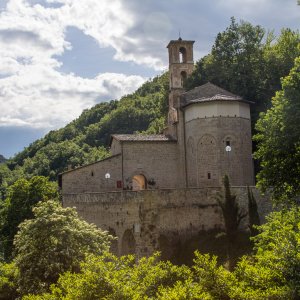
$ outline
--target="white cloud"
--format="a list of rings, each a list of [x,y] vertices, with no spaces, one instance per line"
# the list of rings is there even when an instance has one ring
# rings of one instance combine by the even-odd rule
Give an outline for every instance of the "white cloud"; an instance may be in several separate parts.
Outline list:
[[[131,92],[140,86],[145,80],[139,76],[126,76],[122,74],[106,73],[100,75],[93,79],[84,79],[71,74],[66,75],[39,65],[37,66],[28,66],[23,68],[18,75],[11,76],[0,80],[0,96],[6,101],[1,104],[0,119],[0,126],[20,125],[38,128],[56,128],[75,118],[81,113],[83,109],[90,107],[96,103],[104,100],[117,99],[123,95]]]
[[[122,10],[119,1],[95,1],[91,0],[83,1],[61,1],[64,5],[58,8],[46,8],[39,4],[31,5],[26,0],[10,0],[5,11],[0,14],[0,99],[1,103],[0,118],[0,126],[26,126],[36,128],[56,128],[63,125],[78,116],[83,110],[101,101],[119,98],[123,95],[132,92],[146,80],[140,76],[126,76],[122,74],[108,73],[100,74],[91,80],[70,74],[64,74],[58,71],[60,64],[55,57],[63,54],[66,49],[70,49],[71,45],[65,40],[65,33],[67,26],[76,26],[84,32],[96,38],[100,45],[104,47],[112,45],[116,39],[124,34],[130,23],[122,14]]]

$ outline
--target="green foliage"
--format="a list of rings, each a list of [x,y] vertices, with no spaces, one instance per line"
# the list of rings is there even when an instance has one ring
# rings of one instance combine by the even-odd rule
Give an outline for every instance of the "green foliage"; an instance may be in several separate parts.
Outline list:
[[[272,100],[272,106],[266,113],[261,115],[256,127],[258,132],[254,138],[258,143],[258,148],[254,156],[260,160],[262,169],[257,176],[258,180],[258,184],[264,191],[268,188],[272,188],[272,192],[276,201],[281,203],[299,196],[300,178],[300,131],[299,127],[300,121],[300,57],[295,60],[295,64],[289,75],[282,80],[282,91],[277,92],[276,96]]]
[[[32,208],[40,201],[45,201],[49,199],[58,199],[58,190],[56,184],[48,181],[47,177],[37,176],[33,176],[30,180],[22,179],[17,180],[13,185],[8,188],[6,201],[2,202],[0,213],[0,234],[2,251],[3,251],[5,259],[9,259],[12,257],[13,247],[13,239],[18,230],[18,225],[26,219],[29,219],[33,217]]]
[[[14,263],[0,263],[0,300],[14,300],[18,297],[19,293],[18,294],[17,290],[18,270],[15,265]]]
[[[260,219],[259,217],[257,203],[252,191],[248,186],[247,188],[248,206],[249,224],[249,228],[251,236],[254,236],[258,234],[257,226],[260,225]]]
[[[194,274],[195,281],[199,283],[202,288],[212,296],[212,299],[216,299],[223,300],[230,299],[228,296],[229,292],[230,284],[232,284],[234,280],[233,275],[222,266],[217,265],[217,256],[210,257],[210,254],[203,255],[198,252],[195,253],[196,258],[195,258],[193,267],[195,276]]]
[[[229,267],[231,270],[234,267],[236,258],[234,252],[234,248],[237,246],[236,243],[238,235],[238,228],[240,223],[242,219],[246,217],[247,214],[242,212],[242,211],[239,207],[236,196],[231,194],[229,179],[226,174],[223,179],[224,189],[224,194],[223,196],[219,194],[216,199],[218,203],[221,208],[223,216],[227,241],[227,252]]]
[[[238,204],[236,197],[236,195],[232,195],[231,193],[229,179],[227,175],[225,175],[223,179],[224,189],[224,196],[219,195],[217,198],[218,203],[222,210],[225,226],[225,230],[228,240],[233,243],[237,235],[239,225],[242,219],[245,218],[246,214],[241,211]]]
[[[112,237],[98,229],[93,225],[87,223],[79,218],[74,208],[62,208],[57,201],[50,200],[45,202],[40,202],[37,206],[33,208],[34,219],[24,221],[19,227],[20,229],[15,238],[14,242],[16,250],[16,256],[14,260],[20,274],[18,285],[19,290],[22,295],[30,293],[37,294],[37,293],[46,292],[51,284],[56,282],[60,274],[68,271],[77,273],[80,269],[80,262],[89,254],[95,254],[99,255],[108,250],[110,241]]]
[[[240,296],[233,299],[299,299],[300,295],[300,230],[300,210],[298,206],[291,209],[278,212],[274,212],[269,216],[266,224],[260,226],[260,233],[254,239],[256,252],[252,258],[245,258],[239,263],[237,268],[234,272],[239,283],[233,292]]]
[[[60,300],[127,299],[158,299],[162,300],[189,299],[224,300],[230,299],[239,300],[258,300],[262,299],[277,300],[295,300],[300,298],[300,207],[294,207],[290,209],[272,213],[267,219],[267,223],[259,227],[261,232],[254,238],[255,252],[252,256],[242,258],[232,273],[217,264],[217,257],[206,254],[195,253],[194,265],[190,268],[183,266],[179,267],[167,262],[160,262],[156,255],[149,258],[144,258],[135,264],[134,256],[127,256],[118,258],[110,254],[106,254],[102,256],[90,256],[87,261],[82,264],[81,272],[77,274],[69,272],[62,275],[57,284],[51,287],[51,293],[38,296],[28,296],[23,299],[30,300]]]
[[[177,281],[173,287],[163,287],[159,288],[158,293],[156,296],[158,300],[212,300],[214,299],[209,293],[205,292],[201,286],[191,280],[186,280],[185,282],[179,281]]]
[[[167,298],[162,298],[165,289],[172,288],[180,281],[185,282],[190,278],[191,274],[190,270],[184,266],[181,267],[172,265],[170,262],[165,262],[159,261],[158,256],[154,255],[149,258],[143,258],[136,263],[134,256],[125,256],[120,258],[107,253],[101,257],[94,256],[90,256],[86,262],[82,264],[82,272],[78,274],[68,272],[61,276],[57,284],[51,288],[52,292],[52,299],[78,300],[107,299],[115,300],[118,299],[156,299],[156,295],[159,291],[161,299],[169,299]],[[186,300],[191,298],[182,298]]]

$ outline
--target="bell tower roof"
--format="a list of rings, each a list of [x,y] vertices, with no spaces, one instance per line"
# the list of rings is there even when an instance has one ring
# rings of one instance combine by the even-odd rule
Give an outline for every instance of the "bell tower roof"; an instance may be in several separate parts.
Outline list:
[[[168,43],[167,48],[169,48],[173,45],[177,45],[182,44],[182,45],[186,44],[190,44],[193,45],[195,41],[193,40],[183,40],[180,36],[179,39],[175,40],[172,40]]]

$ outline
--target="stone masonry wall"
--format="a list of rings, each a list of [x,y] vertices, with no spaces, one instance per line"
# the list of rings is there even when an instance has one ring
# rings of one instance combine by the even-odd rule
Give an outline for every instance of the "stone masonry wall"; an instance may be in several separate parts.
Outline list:
[[[81,217],[103,229],[108,231],[118,237],[114,250],[119,255],[131,253],[135,253],[138,257],[150,255],[154,250],[162,250],[163,245],[169,244],[173,245],[178,242],[183,242],[192,237],[199,235],[200,232],[212,230],[219,230],[223,228],[223,223],[222,214],[216,200],[216,195],[222,190],[219,188],[190,188],[188,189],[171,189],[98,193],[66,194],[63,195],[63,205],[66,207],[75,207]],[[258,204],[258,209],[262,222],[267,213],[271,211],[271,205],[267,198],[261,196],[257,190],[251,187]],[[232,187],[232,191],[237,195],[241,208],[247,212],[247,191],[246,187]],[[249,222],[245,219],[241,227],[246,230]],[[175,249],[170,247],[170,251]]]
[[[124,183],[124,188],[130,189],[133,176],[141,174],[145,176],[148,182],[148,189],[171,188],[177,187],[180,182],[180,176],[178,176],[179,169],[178,154],[178,147],[176,142],[128,142],[123,144],[123,167],[124,173],[123,177]]]
[[[79,168],[62,174],[62,189],[64,193],[73,193],[96,192],[100,192],[110,190],[117,190],[116,182],[122,180],[121,163],[121,155],[116,155],[118,156],[113,156],[98,162],[88,165]],[[105,176],[106,172],[110,174],[110,178],[106,180]]]
[[[218,186],[222,185],[222,178],[226,173],[229,177],[232,185],[253,185],[254,179],[252,156],[251,125],[250,120],[236,117],[211,117],[213,118],[196,119],[186,123],[186,153],[188,177],[188,186],[193,187]],[[225,152],[226,141],[230,141],[231,151]]]

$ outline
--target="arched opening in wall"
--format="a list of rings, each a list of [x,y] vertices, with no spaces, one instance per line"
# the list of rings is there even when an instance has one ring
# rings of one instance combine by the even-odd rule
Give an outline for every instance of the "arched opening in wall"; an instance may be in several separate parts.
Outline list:
[[[182,71],[181,74],[181,87],[183,87],[187,78],[187,73],[184,71]]]
[[[164,235],[160,235],[158,239],[159,250],[161,253],[161,259],[164,260],[170,260],[174,255],[174,245],[172,245],[168,238]]]
[[[117,239],[113,239],[115,240],[111,241],[110,250],[110,252],[116,255],[118,255],[118,241]],[[117,237],[116,234],[115,230],[113,228],[109,227],[108,233],[114,237]]]
[[[135,191],[139,190],[143,190],[147,188],[147,182],[145,176],[141,174],[133,176],[132,181],[132,189]]]
[[[180,47],[179,52],[179,59],[180,63],[186,63],[187,61],[186,48],[182,47]]]
[[[135,240],[132,230],[128,229],[124,232],[122,240],[122,255],[135,254],[136,243]]]

